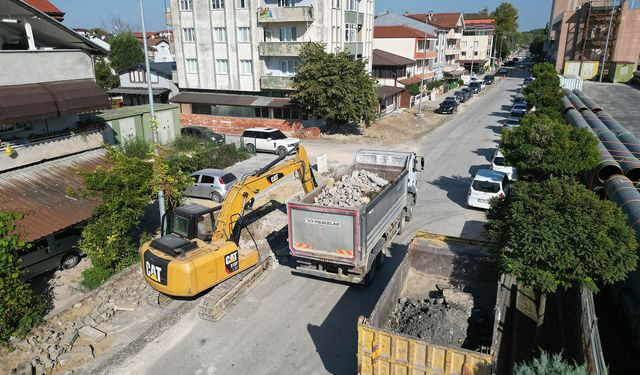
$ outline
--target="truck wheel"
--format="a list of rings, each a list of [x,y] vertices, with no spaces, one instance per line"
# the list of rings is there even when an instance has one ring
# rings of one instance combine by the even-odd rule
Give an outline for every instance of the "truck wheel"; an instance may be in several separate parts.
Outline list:
[[[277,148],[277,155],[281,157],[287,155],[287,149],[285,147],[281,146]]]
[[[384,265],[386,258],[385,252],[381,250],[378,254],[376,258],[376,265],[377,269],[381,269]]]
[[[414,211],[414,209],[416,201],[415,197],[413,194],[409,194],[408,198],[407,199],[407,212],[405,217],[407,222],[411,221]]]
[[[76,252],[71,252],[63,257],[61,261],[61,268],[64,269],[70,269],[74,267],[78,264],[80,260],[80,255]]]
[[[399,235],[403,232],[405,224],[405,219],[407,215],[407,208],[404,208],[400,218],[397,234]]]
[[[251,154],[256,154],[256,149],[254,144],[247,144],[245,148]]]
[[[365,286],[369,286],[374,282],[378,265],[378,261],[377,256],[367,274],[365,275],[364,280],[364,284]]]

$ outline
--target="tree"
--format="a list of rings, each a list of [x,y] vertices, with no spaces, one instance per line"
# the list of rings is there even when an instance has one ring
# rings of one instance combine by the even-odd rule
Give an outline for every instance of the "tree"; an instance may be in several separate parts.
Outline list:
[[[534,65],[532,74],[536,79],[523,90],[526,99],[529,107],[538,109],[543,108],[549,108],[560,112],[562,109],[562,100],[563,94],[560,88],[558,76],[553,65],[547,63]]]
[[[130,24],[125,21],[118,15],[110,13],[107,17],[101,20],[102,29],[107,30],[111,30],[114,34],[129,33],[133,32],[134,28]]]
[[[518,27],[518,11],[512,4],[507,2],[503,2],[493,11],[491,15],[495,20],[495,32],[502,32],[513,33],[517,31]]]
[[[407,91],[408,91],[410,95],[414,96],[419,94],[420,92],[420,88],[418,84],[414,83],[407,85]]]
[[[540,38],[536,39],[534,39],[529,45],[529,49],[530,53],[536,57],[540,57],[544,56],[544,39]]]
[[[504,129],[501,149],[505,155],[506,161],[517,168],[522,178],[529,180],[542,180],[552,176],[573,178],[581,172],[593,169],[599,161],[599,154],[597,148],[597,139],[585,129],[572,128],[554,118],[542,113],[535,112],[526,115],[522,120],[521,125],[512,129]]]
[[[119,77],[112,73],[111,69],[108,63],[103,58],[99,58],[95,64],[95,68],[96,80],[99,85],[106,90],[110,90],[111,89],[119,86],[120,82]]]
[[[30,287],[24,280],[20,270],[21,259],[17,256],[18,251],[29,247],[15,232],[15,221],[20,219],[23,215],[13,212],[0,211],[0,341],[6,341],[12,336],[21,336],[25,334],[40,321],[44,311],[44,305],[33,293]]]
[[[575,364],[570,364],[564,361],[561,354],[558,353],[551,355],[544,351],[543,350],[538,358],[534,358],[531,362],[525,362],[514,365],[514,375],[588,375],[586,367]]]
[[[144,62],[144,52],[141,45],[132,33],[127,32],[116,35],[110,41],[111,50],[109,56],[112,68],[118,72],[137,64]]]
[[[325,45],[320,43],[306,43],[299,52],[302,62],[297,75],[293,79],[294,92],[290,95],[292,99],[305,114],[325,120],[331,125],[339,121],[364,121],[368,127],[377,117],[377,107],[378,103],[375,91],[376,81],[366,72],[366,61],[361,59],[353,59],[346,50],[333,53],[325,53]]]

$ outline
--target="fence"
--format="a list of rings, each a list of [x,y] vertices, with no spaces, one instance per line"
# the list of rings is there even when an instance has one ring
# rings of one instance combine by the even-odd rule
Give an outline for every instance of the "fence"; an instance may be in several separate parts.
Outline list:
[[[589,372],[600,375],[606,375],[607,369],[602,348],[597,324],[597,320],[592,292],[585,288],[581,288],[580,303],[582,310],[581,324],[582,332],[582,339],[585,361]]]

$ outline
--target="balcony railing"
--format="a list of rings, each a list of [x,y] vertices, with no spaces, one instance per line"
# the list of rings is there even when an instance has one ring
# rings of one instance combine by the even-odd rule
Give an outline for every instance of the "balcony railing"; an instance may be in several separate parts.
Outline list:
[[[259,56],[282,56],[284,57],[299,56],[300,51],[303,44],[303,42],[259,42]]]
[[[448,47],[446,48],[445,49],[445,55],[455,55],[460,53],[461,49],[457,47]]]
[[[101,147],[104,143],[103,130],[102,128],[85,131],[80,133],[73,133],[37,139],[33,141],[24,140],[16,143],[10,142],[0,145],[0,171],[3,171],[42,161],[93,149]]]
[[[293,90],[292,83],[292,76],[279,76],[267,75],[261,77],[260,81],[260,85],[262,90]]]
[[[307,6],[301,6],[297,7],[260,7],[258,11],[258,22],[262,23],[285,22],[311,22],[314,20],[313,7]]]

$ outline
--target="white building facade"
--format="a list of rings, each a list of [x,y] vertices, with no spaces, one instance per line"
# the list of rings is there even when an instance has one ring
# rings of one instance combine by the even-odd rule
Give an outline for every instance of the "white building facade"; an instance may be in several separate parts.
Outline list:
[[[178,83],[181,90],[194,90],[233,94],[242,94],[284,96],[291,88],[291,77],[295,75],[301,63],[299,52],[305,42],[325,42],[327,52],[342,50],[349,51],[352,55],[369,59],[368,69],[371,70],[371,61],[374,11],[374,0],[171,0],[170,21],[174,31],[175,51]]]

